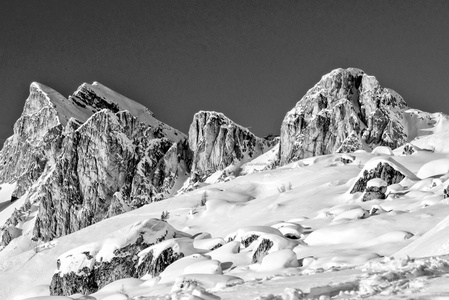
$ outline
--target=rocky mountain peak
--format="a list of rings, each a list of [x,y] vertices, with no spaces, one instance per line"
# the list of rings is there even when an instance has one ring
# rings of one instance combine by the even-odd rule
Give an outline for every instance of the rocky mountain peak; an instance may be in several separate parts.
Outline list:
[[[26,101],[22,115],[14,126],[14,135],[8,139],[0,153],[0,183],[8,182],[17,184],[11,198],[27,197],[19,203],[24,203],[13,218],[0,225],[3,246],[11,241],[11,235],[2,233],[17,232],[39,239],[48,240],[73,232],[97,222],[103,219],[166,197],[176,192],[189,175],[191,155],[188,149],[186,135],[156,119],[151,111],[142,105],[111,90],[95,81],[93,84],[83,84],[67,99],[57,92],[39,83],[31,83],[30,94]],[[15,230],[18,220],[31,222],[26,231]],[[30,220],[27,219],[31,211],[35,212]]]
[[[162,136],[166,136],[175,141],[180,141],[186,138],[186,135],[179,131],[156,119],[154,113],[146,107],[137,102],[118,93],[96,81],[95,80],[92,84],[84,83],[68,98],[71,103],[77,107],[74,109],[82,114],[74,117],[84,123],[92,114],[104,109],[106,109],[116,113],[120,111],[129,111],[131,115],[138,117],[139,121],[158,129]]]
[[[219,177],[236,176],[241,165],[257,157],[262,154],[274,145],[274,141],[261,138],[256,136],[246,128],[237,124],[221,113],[210,111],[200,111],[194,115],[193,121],[189,130],[189,146],[193,153],[192,174],[194,181],[203,181],[212,174],[218,171],[225,171]]]
[[[286,114],[281,127],[280,146],[280,163],[285,164],[302,158],[336,152],[348,152],[360,149],[368,150],[380,145],[388,146],[395,148],[407,142],[406,121],[403,115],[407,105],[401,96],[393,90],[382,87],[374,76],[370,76],[361,70],[354,68],[342,69],[341,68],[332,71],[322,77],[320,81],[303,96],[293,109]]]

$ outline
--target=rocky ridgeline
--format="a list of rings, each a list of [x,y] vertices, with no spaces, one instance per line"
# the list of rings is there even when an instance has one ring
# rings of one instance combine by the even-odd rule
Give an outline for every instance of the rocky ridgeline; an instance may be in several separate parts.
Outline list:
[[[361,149],[369,150],[379,145],[396,148],[417,135],[420,128],[432,127],[437,116],[407,108],[405,101],[394,91],[381,87],[375,77],[367,75],[361,69],[335,69],[324,77],[284,117],[279,140],[258,138],[247,129],[235,123],[221,113],[201,111],[194,116],[188,136],[157,120],[149,109],[113,91],[97,82],[82,85],[67,99],[55,91],[39,83],[33,83],[21,117],[14,126],[14,135],[6,141],[0,153],[0,183],[17,183],[11,199],[26,196],[25,204],[18,208],[2,228],[2,244],[5,245],[20,234],[27,234],[36,239],[49,240],[78,230],[106,218],[193,188],[200,182],[215,183],[245,174],[244,165],[259,157],[255,165],[262,166],[259,170],[285,164],[303,158],[336,152],[350,152]],[[363,191],[369,180],[378,176],[390,184],[391,175],[396,183],[401,177],[386,165],[367,172],[356,191]],[[21,224],[37,209],[30,232],[22,232]]]
[[[221,113],[201,111],[194,115],[194,118],[189,130],[189,146],[193,153],[193,159],[191,172],[193,181],[203,181],[217,171],[224,171],[221,177],[234,176],[238,175],[240,166],[266,152],[270,147],[274,145],[274,141],[257,137],[247,129],[235,123]]]
[[[48,173],[45,179],[31,195],[32,203],[40,203],[34,230],[34,236],[43,240],[47,240],[71,233],[103,219],[166,197],[171,194],[177,179],[186,177],[183,173],[187,168],[184,161],[178,161],[178,156],[182,158],[182,153],[178,153],[178,144],[166,138],[155,138],[152,128],[140,122],[126,111],[115,114],[108,110],[101,110],[76,130],[66,135],[62,144],[61,153],[54,167]]]
[[[175,192],[189,174],[191,155],[188,149],[186,136],[178,131],[157,120],[148,109],[96,83],[92,85],[83,84],[69,100],[44,85],[33,83],[21,117],[14,126],[14,135],[7,140],[0,154],[1,163],[0,176],[2,182],[17,182],[17,187],[13,194],[16,199],[28,192],[25,204],[3,227],[2,242],[5,246],[11,239],[14,226],[27,219],[33,209],[39,208],[32,233],[23,232],[43,240],[49,240],[78,230],[113,215],[142,206],[147,203],[165,198]]]
[[[47,163],[52,157],[52,153],[49,151],[55,143],[56,148],[59,142],[58,138],[61,134],[62,126],[58,117],[58,113],[50,99],[51,96],[57,102],[64,98],[60,94],[34,82],[30,87],[30,94],[26,101],[22,115],[15,123],[13,136],[7,139],[0,153],[0,182],[17,182],[17,186],[12,196],[15,198],[22,196],[31,185],[35,181],[40,177]]]
[[[407,106],[402,97],[391,89],[381,87],[375,77],[368,75],[358,69],[350,68],[348,69],[337,69],[324,76],[296,105],[293,109],[286,114],[281,127],[280,144],[280,164],[283,165],[296,160],[308,157],[339,152],[350,152],[360,149],[368,150],[380,145],[395,148],[402,145],[408,141],[406,120],[403,113]]]

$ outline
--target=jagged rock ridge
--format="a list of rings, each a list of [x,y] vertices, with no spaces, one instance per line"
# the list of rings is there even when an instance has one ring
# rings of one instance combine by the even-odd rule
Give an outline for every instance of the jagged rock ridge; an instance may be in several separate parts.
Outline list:
[[[381,145],[395,148],[407,142],[410,138],[407,133],[407,125],[403,112],[407,109],[407,105],[399,94],[390,89],[381,87],[375,77],[367,75],[361,70],[353,68],[347,69],[337,69],[323,76],[319,82],[312,88],[305,95],[285,117],[281,126],[280,147],[280,161],[281,165],[303,158],[337,152],[350,152],[360,149],[372,149],[376,146]]]
[[[28,192],[25,204],[12,219],[8,220],[3,228],[3,246],[11,240],[12,226],[18,224],[17,219],[27,219],[31,210],[38,208],[33,231],[23,233],[46,240],[70,233],[92,224],[102,219],[143,205],[150,202],[162,199],[175,192],[189,175],[191,156],[187,146],[187,139],[184,134],[155,119],[153,113],[143,106],[116,93],[98,83],[82,85],[68,100],[55,91],[39,83],[31,83],[30,94],[27,100],[21,117],[14,126],[14,135],[7,140],[0,154],[0,182],[17,182],[17,187],[12,196],[18,198]]]

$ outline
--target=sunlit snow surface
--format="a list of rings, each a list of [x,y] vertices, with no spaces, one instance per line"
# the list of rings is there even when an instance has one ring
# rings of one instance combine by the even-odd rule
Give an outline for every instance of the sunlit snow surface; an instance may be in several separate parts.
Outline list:
[[[406,156],[402,154],[402,149],[391,150],[380,148],[372,153],[360,152],[308,158],[274,170],[256,172],[222,183],[208,185],[192,192],[148,205],[134,211],[108,219],[77,232],[45,244],[34,243],[26,236],[13,240],[0,254],[0,299],[7,299],[87,299],[296,299],[334,296],[340,299],[368,297],[391,299],[408,296],[449,295],[449,256],[449,228],[449,201],[442,196],[449,183],[447,170],[449,154],[422,150]],[[124,279],[111,283],[89,297],[74,295],[70,297],[49,297],[48,287],[56,267],[56,260],[76,248],[75,252],[94,247],[101,253],[111,254],[112,248],[122,243],[121,235],[115,232],[138,222],[160,217],[162,211],[170,211],[168,223],[177,229],[193,235],[203,233],[190,242],[188,237],[178,241],[167,241],[152,247],[156,250],[167,245],[183,243],[180,247],[186,250],[186,256],[172,264],[157,278]],[[362,193],[349,194],[356,180],[364,171],[380,162],[387,162],[408,177],[399,183],[387,187],[387,199],[362,202]],[[273,245],[261,255],[258,250],[267,240]],[[376,187],[383,186],[385,182],[374,180],[368,184]],[[223,243],[221,247],[209,250]]]

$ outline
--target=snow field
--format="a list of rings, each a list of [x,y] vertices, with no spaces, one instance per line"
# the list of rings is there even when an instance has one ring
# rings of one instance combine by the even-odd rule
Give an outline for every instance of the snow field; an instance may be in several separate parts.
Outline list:
[[[449,253],[447,231],[449,224],[445,219],[449,213],[449,206],[443,195],[447,179],[445,174],[436,175],[426,180],[415,175],[421,167],[434,160],[444,158],[443,154],[431,155],[425,151],[408,156],[385,156],[384,150],[380,153],[353,153],[346,164],[335,164],[344,156],[340,154],[324,156],[297,162],[279,169],[254,173],[223,183],[207,185],[195,191],[158,202],[96,224],[71,235],[59,238],[50,248],[43,247],[41,252],[24,257],[16,242],[7,251],[10,263],[5,263],[0,252],[1,267],[5,275],[21,279],[7,289],[0,283],[3,299],[25,299],[32,294],[23,292],[24,287],[38,286],[33,295],[48,297],[43,299],[58,299],[44,294],[56,267],[56,258],[61,257],[61,268],[66,273],[89,265],[89,261],[77,262],[76,255],[85,249],[96,253],[96,259],[111,260],[114,250],[133,241],[133,233],[149,227],[144,225],[163,211],[171,212],[167,223],[185,232],[184,237],[163,241],[139,253],[140,259],[150,250],[157,254],[170,247],[185,256],[169,265],[158,277],[146,276],[139,279],[124,279],[111,283],[89,297],[93,299],[124,299],[124,294],[133,299],[155,299],[163,296],[178,299],[255,299],[254,286],[260,299],[301,299],[302,295],[323,295],[345,293],[345,288],[353,290],[346,293],[355,297],[404,293],[408,290],[419,292],[430,282],[428,277],[419,275],[422,264],[408,262],[409,271],[393,271],[401,260],[390,257],[437,255]],[[361,202],[361,192],[351,195],[347,193],[362,170],[378,165],[380,160],[407,174],[407,180],[387,187],[387,199]],[[430,273],[438,277],[447,275],[442,258],[440,262],[424,262],[429,271],[441,266],[441,271]],[[408,278],[407,272],[412,272],[416,276],[404,285],[400,278]],[[384,182],[374,179],[368,185],[385,186]],[[65,265],[64,258],[71,255],[75,263]],[[206,192],[207,200],[204,206],[197,206]],[[43,264],[55,267],[45,270],[40,268]]]

